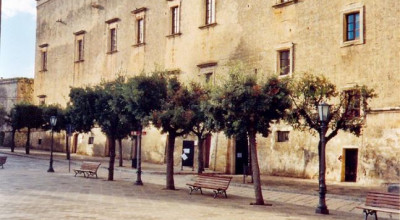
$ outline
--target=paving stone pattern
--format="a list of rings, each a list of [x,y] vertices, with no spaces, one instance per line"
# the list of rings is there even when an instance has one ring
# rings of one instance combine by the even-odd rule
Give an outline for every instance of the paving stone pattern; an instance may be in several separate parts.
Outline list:
[[[204,196],[196,192],[190,196],[185,185],[194,175],[175,175],[175,184],[178,190],[173,191],[162,189],[165,185],[165,174],[154,172],[144,172],[142,178],[145,185],[141,186],[134,185],[136,173],[131,169],[116,168],[115,175],[115,181],[107,181],[107,163],[103,163],[99,171],[99,178],[74,177],[73,172],[68,173],[68,161],[60,159],[55,161],[54,165],[55,173],[47,173],[49,160],[37,155],[27,156],[0,153],[2,155],[8,156],[7,162],[0,171],[0,219],[4,220],[33,219],[97,219],[101,220],[120,219],[139,219],[144,220],[167,219],[175,220],[184,219],[227,219],[231,220],[240,219],[269,219],[273,220],[324,219],[363,219],[362,210],[353,208],[362,202],[337,198],[328,198],[327,203],[332,214],[325,216],[315,214],[315,207],[318,202],[318,197],[314,195],[270,190],[263,190],[265,201],[273,206],[253,206],[249,205],[254,199],[253,189],[247,185],[233,184],[228,190],[228,199],[222,198],[213,199],[211,190],[204,190]],[[72,167],[78,167],[79,161],[74,163]],[[391,219],[399,219],[397,215]]]

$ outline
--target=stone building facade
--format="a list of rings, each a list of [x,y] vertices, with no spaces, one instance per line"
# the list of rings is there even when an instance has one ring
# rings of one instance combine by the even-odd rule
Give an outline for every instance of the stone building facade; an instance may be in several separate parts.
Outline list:
[[[277,74],[287,78],[307,71],[325,75],[341,90],[350,90],[357,84],[363,84],[375,89],[379,96],[370,103],[371,110],[359,110],[367,122],[361,137],[355,137],[342,132],[327,145],[327,178],[336,181],[355,181],[369,183],[399,181],[400,175],[400,69],[400,2],[391,0],[338,0],[330,1],[308,0],[259,0],[247,1],[223,0],[37,0],[37,42],[35,76],[35,97],[46,97],[46,102],[66,105],[70,88],[97,84],[103,80],[110,80],[121,74],[130,76],[163,68],[179,76],[181,80],[213,81],[227,72],[234,62],[243,64],[249,74],[266,75]],[[267,138],[258,138],[260,169],[264,173],[312,178],[318,177],[317,138],[307,133],[294,131],[290,126],[281,124],[273,126],[271,135]],[[243,169],[241,162],[248,153],[241,141],[227,138],[222,134],[214,134],[208,140],[207,161],[210,168],[228,173],[240,173]],[[76,134],[72,139],[75,152],[93,155],[106,155],[105,138],[96,129],[90,134]],[[153,128],[149,128],[143,142],[144,160],[163,163],[165,154],[165,137]],[[175,162],[179,163],[183,144],[190,148],[196,143],[189,137],[178,142]],[[126,140],[124,150],[131,152],[130,141]]]
[[[25,78],[9,78],[5,79],[0,79],[0,105],[9,113],[12,108],[16,104],[20,102],[33,102],[33,79]],[[9,143],[10,135],[9,135],[11,129],[7,125],[3,125],[0,129],[0,146],[7,145],[8,141]],[[22,139],[18,137],[22,134],[17,134],[16,143],[22,142]]]

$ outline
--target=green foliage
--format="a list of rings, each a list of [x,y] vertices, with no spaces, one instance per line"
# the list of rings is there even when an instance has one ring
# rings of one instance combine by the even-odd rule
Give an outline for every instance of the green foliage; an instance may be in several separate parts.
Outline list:
[[[349,132],[357,136],[360,135],[365,121],[363,117],[354,116],[351,111],[353,111],[352,106],[360,106],[364,111],[368,109],[368,100],[377,96],[372,88],[370,89],[365,86],[357,86],[352,87],[352,91],[356,91],[356,93],[343,91],[344,92],[338,92],[336,86],[323,76],[318,76],[307,73],[303,73],[301,77],[292,80],[290,87],[292,89],[291,98],[294,104],[292,111],[287,120],[291,124],[296,128],[302,130],[308,130],[312,132],[319,132],[321,125],[318,116],[317,108],[319,103],[324,102],[331,104],[330,113],[327,124],[331,131],[331,132],[327,137],[327,141],[336,136],[339,130]]]
[[[14,106],[11,111],[10,120],[10,124],[14,129],[18,130],[24,128],[32,129],[33,128],[38,128],[42,126],[43,124],[42,113],[42,109],[35,105],[27,103],[19,103]]]
[[[193,112],[189,108],[191,97],[188,88],[180,83],[177,78],[173,77],[173,78],[168,79],[167,90],[167,94],[166,99],[162,100],[161,109],[153,112],[153,116],[152,120],[155,127],[160,128],[162,133],[173,133],[175,137],[188,133],[188,128],[190,125],[191,120],[194,116]]]
[[[54,132],[59,132],[66,129],[66,124],[68,124],[68,118],[66,117],[66,113],[64,109],[62,109],[60,105],[52,104],[53,105],[48,105],[40,106],[40,109],[41,107],[43,113],[42,116],[44,124],[43,123],[42,128],[45,130],[50,130],[51,128],[50,121],[50,117],[52,116],[56,116],[57,120],[56,124],[53,128]]]
[[[7,113],[3,107],[1,105],[0,107],[0,127],[4,125],[6,123],[7,117]]]
[[[132,129],[132,122],[131,118],[127,109],[127,103],[123,96],[123,88],[125,81],[125,77],[119,77],[115,80],[110,82],[99,84],[101,85],[96,86],[94,91],[97,97],[95,101],[94,108],[94,117],[96,122],[100,127],[103,133],[110,137],[117,139],[123,138],[127,136]]]
[[[69,96],[70,100],[69,106],[67,108],[66,116],[67,120],[71,123],[76,131],[81,132],[89,132],[94,127],[95,123],[95,103],[99,96],[93,88],[87,87],[85,88],[71,88]]]
[[[161,109],[163,101],[166,97],[167,93],[167,80],[163,76],[161,72],[156,72],[151,75],[147,76],[143,74],[129,79],[124,88],[123,95],[126,100],[128,104],[127,107],[129,112],[134,118],[130,119],[135,121],[139,121],[142,127],[147,126],[149,121],[151,120],[151,116],[153,111]]]
[[[289,92],[286,81],[282,81],[275,77],[270,78],[265,84],[258,84],[255,77],[243,75],[239,73],[231,73],[227,82],[219,88],[214,97],[216,106],[212,109],[215,118],[228,137],[240,134],[246,134],[250,128],[255,130],[264,136],[268,136],[270,124],[271,120],[279,120],[285,115],[285,111],[291,106],[291,102],[288,96]]]
[[[189,127],[192,133],[193,133],[202,139],[205,139],[208,134],[216,130],[216,124],[212,115],[211,112],[213,105],[211,101],[211,93],[210,89],[202,86],[198,83],[191,82],[189,92],[190,99],[189,106],[188,106],[192,116]]]

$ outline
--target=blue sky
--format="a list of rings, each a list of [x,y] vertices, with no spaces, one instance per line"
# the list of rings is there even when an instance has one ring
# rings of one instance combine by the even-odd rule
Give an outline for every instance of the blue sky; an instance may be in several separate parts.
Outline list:
[[[33,78],[34,74],[35,35],[36,23],[36,0],[2,0],[1,38],[0,63],[0,77],[6,78],[19,77],[28,77]]]

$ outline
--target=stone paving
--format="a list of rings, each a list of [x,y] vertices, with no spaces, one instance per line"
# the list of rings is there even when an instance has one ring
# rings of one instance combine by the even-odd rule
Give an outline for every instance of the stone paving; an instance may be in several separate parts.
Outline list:
[[[221,198],[213,199],[211,190],[205,190],[204,195],[197,194],[189,195],[185,184],[194,176],[184,172],[180,173],[188,175],[175,175],[175,186],[179,189],[174,191],[162,189],[165,185],[165,174],[160,171],[162,167],[144,163],[143,186],[137,186],[133,184],[136,178],[135,170],[126,167],[122,168],[116,167],[114,181],[107,181],[107,159],[103,157],[102,166],[99,170],[99,179],[92,178],[74,177],[73,173],[68,173],[68,162],[61,155],[57,155],[54,164],[55,173],[46,173],[49,165],[48,152],[34,152],[27,157],[20,152],[10,153],[0,148],[0,154],[8,157],[7,162],[0,171],[0,219],[125,219],[175,219],[269,219],[273,220],[322,219],[363,219],[362,210],[353,208],[363,202],[358,199],[328,195],[327,204],[331,214],[327,215],[315,214],[315,207],[318,202],[318,195],[275,189],[264,189],[263,193],[265,201],[273,206],[253,206],[249,205],[254,199],[254,193],[251,186],[234,182],[227,191],[229,199]],[[75,155],[72,168],[77,167],[82,159]],[[399,216],[379,215],[388,219],[400,219]]]

